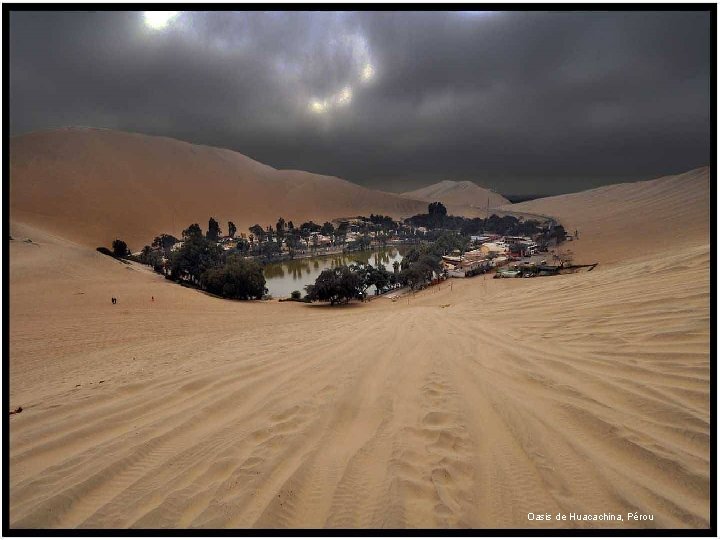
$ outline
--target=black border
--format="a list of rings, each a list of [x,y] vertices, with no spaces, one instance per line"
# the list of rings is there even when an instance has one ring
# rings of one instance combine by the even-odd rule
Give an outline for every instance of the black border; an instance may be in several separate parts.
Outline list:
[[[711,101],[710,144],[710,248],[711,252],[710,285],[710,322],[711,326],[710,369],[710,402],[711,424],[710,449],[710,529],[408,529],[9,529],[9,414],[3,415],[3,474],[2,535],[27,537],[90,536],[164,536],[177,537],[200,536],[280,536],[295,537],[318,536],[341,536],[358,537],[379,536],[464,537],[468,536],[529,537],[610,536],[633,537],[717,537],[717,345],[715,332],[717,305],[717,236],[717,14],[716,3],[625,4],[589,3],[585,4],[529,3],[504,4],[500,3],[474,4],[395,4],[347,3],[329,4],[245,3],[241,5],[188,3],[179,5],[186,10],[221,11],[233,7],[241,7],[245,10],[328,11],[360,10],[369,11],[455,11],[477,6],[486,11],[540,11],[561,12],[584,11],[685,11],[708,12],[710,16],[710,97]],[[165,8],[173,4],[141,3],[121,4],[38,3],[34,4],[2,3],[3,54],[3,165],[2,204],[4,232],[2,252],[3,293],[2,300],[3,401],[6,412],[10,409],[9,388],[9,233],[10,229],[9,194],[9,20],[11,11],[59,11],[63,10],[86,11],[126,11],[140,9]]]

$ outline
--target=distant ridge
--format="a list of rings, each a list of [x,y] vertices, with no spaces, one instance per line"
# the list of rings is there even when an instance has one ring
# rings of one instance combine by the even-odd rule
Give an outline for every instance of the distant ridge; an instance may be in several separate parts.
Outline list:
[[[443,180],[443,181],[412,191],[403,193],[402,196],[411,199],[421,200],[431,202],[439,201],[446,205],[466,205],[485,209],[488,205],[492,208],[503,205],[508,204],[510,201],[501,195],[490,190],[479,186],[473,182],[467,181],[461,181]]]
[[[253,224],[274,225],[281,216],[298,224],[306,220],[328,220],[341,216],[380,213],[399,218],[425,211],[428,204],[389,193],[369,189],[339,178],[300,171],[278,170],[231,150],[191,144],[170,138],[84,127],[74,127],[37,132],[10,138],[10,211],[12,220],[34,226],[75,242],[92,247],[107,245],[115,238],[125,239],[132,249],[139,249],[163,231],[177,235],[190,224],[196,222],[205,229],[210,216],[219,220],[224,231],[231,219],[243,233]]]

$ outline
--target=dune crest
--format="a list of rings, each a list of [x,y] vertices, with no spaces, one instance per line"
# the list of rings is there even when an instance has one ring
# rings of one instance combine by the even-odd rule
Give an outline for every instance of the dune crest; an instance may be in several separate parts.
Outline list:
[[[182,229],[195,221],[206,227],[210,215],[219,220],[224,231],[230,219],[243,231],[257,222],[263,225],[274,224],[280,216],[299,224],[306,219],[318,221],[373,212],[399,217],[426,211],[427,203],[405,199],[398,195],[368,189],[339,178],[299,171],[277,170],[230,150],[190,144],[175,139],[93,128],[67,128],[13,137],[10,142],[10,171],[11,213],[14,220],[35,224],[90,247],[109,244],[114,238],[123,238],[136,251],[163,231],[179,235]]]
[[[461,181],[443,180],[443,181],[408,192],[402,194],[403,197],[430,202],[440,201],[446,205],[469,206],[481,209],[493,208],[510,203],[501,195],[469,181]]]
[[[555,217],[564,225],[568,233],[578,230],[580,241],[568,242],[564,247],[573,250],[583,262],[598,261],[608,264],[663,253],[668,253],[694,246],[710,244],[710,167],[702,167],[684,173],[646,181],[610,185],[586,191],[538,199],[502,207],[501,210],[537,213]]]

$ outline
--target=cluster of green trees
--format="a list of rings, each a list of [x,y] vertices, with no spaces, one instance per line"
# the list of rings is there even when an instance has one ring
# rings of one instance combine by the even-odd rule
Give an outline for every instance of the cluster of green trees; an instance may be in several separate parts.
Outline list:
[[[265,279],[261,267],[257,262],[234,255],[229,255],[222,266],[210,268],[203,273],[202,280],[205,289],[212,293],[226,298],[239,299],[260,299],[267,292]]]
[[[360,272],[355,271],[351,267],[342,265],[334,268],[323,270],[316,280],[315,284],[306,286],[307,296],[310,301],[320,301],[329,302],[333,305],[339,303],[346,303],[353,299],[360,299],[364,298],[364,284]]]
[[[203,289],[226,298],[239,299],[260,299],[267,291],[261,266],[257,262],[243,258],[236,252],[227,253],[216,243],[221,234],[217,221],[211,218],[207,232],[204,236],[198,224],[192,224],[182,233],[183,243],[179,250],[170,253],[167,269],[170,279],[189,281]]]
[[[375,294],[381,294],[400,283],[397,280],[397,268],[393,274],[381,266],[375,267],[369,264],[353,264],[349,266],[345,265],[323,270],[316,280],[315,284],[306,286],[307,296],[308,301],[320,301],[329,302],[333,305],[339,303],[346,303],[353,299],[365,299],[367,288],[375,286]]]
[[[430,242],[423,244],[425,249],[430,253],[439,257],[443,255],[447,255],[451,254],[456,250],[462,252],[468,249],[470,242],[469,236],[441,230],[429,231],[424,238]]]
[[[399,275],[399,281],[402,285],[407,286],[414,290],[422,288],[432,281],[433,277],[442,273],[442,259],[440,254],[444,251],[443,247],[434,242],[411,248],[406,254],[401,263],[401,271]]]
[[[162,273],[170,280],[187,282],[209,292],[226,298],[239,299],[260,299],[266,294],[265,279],[261,266],[254,261],[245,259],[241,256],[247,251],[247,241],[238,238],[238,246],[233,250],[225,251],[218,244],[222,231],[217,220],[210,217],[206,234],[196,222],[182,232],[182,246],[176,250],[171,249],[181,240],[169,234],[162,234],[156,237],[151,245],[144,246],[138,258],[138,262],[152,266],[155,271]],[[237,232],[237,227],[231,222],[227,222],[231,237]],[[117,250],[122,250],[122,245],[118,244]]]
[[[379,225],[386,230],[394,229],[396,226],[396,222],[392,217],[383,215],[376,215],[371,213],[368,219],[362,216],[358,216],[359,219],[368,220],[375,225]]]
[[[427,214],[419,214],[406,219],[405,222],[415,227],[425,227],[429,229],[443,229],[457,231],[466,236],[480,234],[485,232],[504,235],[519,236],[532,236],[545,230],[540,222],[536,220],[522,220],[512,215],[500,216],[494,214],[486,218],[468,218],[460,216],[448,216],[446,207],[440,201],[429,204]]]
[[[447,233],[437,241],[410,248],[401,263],[395,261],[392,273],[382,266],[373,267],[369,264],[355,264],[323,270],[313,285],[306,286],[308,301],[324,301],[332,304],[346,303],[354,299],[365,299],[368,287],[375,286],[375,294],[381,294],[395,287],[407,286],[414,290],[423,288],[436,277],[442,275],[443,271],[441,255],[448,251],[462,246],[461,240],[451,240],[451,237],[461,238],[457,235]]]
[[[567,233],[564,227],[560,224],[556,224],[550,229],[546,235],[548,239],[554,239],[557,245],[565,241]]]
[[[260,256],[269,261],[277,258],[280,254],[280,245],[284,241],[292,258],[295,251],[307,247],[312,251],[318,247],[317,238],[312,234],[317,233],[332,238],[335,244],[345,244],[350,225],[348,221],[341,221],[336,228],[330,221],[319,224],[312,221],[303,222],[300,226],[294,226],[293,222],[280,217],[274,227],[270,225],[263,228],[260,224],[256,224],[249,228],[249,234],[247,243],[244,239],[237,240],[244,245],[237,247],[244,253]],[[359,236],[347,246],[348,251],[365,250],[369,248],[374,237],[380,244],[385,245],[394,232],[398,232],[398,226],[394,219],[390,216],[370,214],[370,217],[356,216],[362,221],[359,227]],[[278,242],[267,242],[271,238],[277,238]],[[305,243],[302,239],[309,241],[309,245]]]
[[[126,242],[119,239],[115,239],[112,243],[112,249],[109,249],[103,246],[96,248],[97,251],[103,254],[119,259],[127,258],[132,254]]]
[[[280,217],[274,227],[270,225],[264,229],[260,224],[256,224],[249,228],[250,233],[248,237],[249,243],[244,238],[238,241],[243,243],[241,251],[258,255],[267,260],[272,260],[280,254],[281,243],[285,241],[291,255],[297,250],[305,247],[301,241],[304,238],[309,238],[312,233],[318,233],[332,237],[344,236],[348,230],[336,229],[332,223],[326,222],[320,225],[310,221],[302,223],[300,227],[296,227],[291,220],[286,222],[284,218]],[[309,244],[311,249],[317,247],[317,238],[314,243]],[[276,238],[278,242],[268,242],[272,238]]]

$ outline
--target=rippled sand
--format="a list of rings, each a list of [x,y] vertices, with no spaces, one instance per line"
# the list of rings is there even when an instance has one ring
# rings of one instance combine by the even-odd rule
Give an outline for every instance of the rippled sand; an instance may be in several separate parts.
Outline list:
[[[218,300],[168,282],[136,265],[127,266],[25,224],[14,222],[10,254],[10,405],[24,410],[10,418],[10,527],[654,527],[707,528],[709,523],[710,379],[709,350],[709,239],[707,235],[707,168],[657,199],[651,185],[602,224],[596,219],[597,205],[619,196],[616,188],[609,199],[573,196],[570,219],[585,234],[572,246],[581,256],[601,260],[596,270],[566,276],[515,280],[459,279],[409,298],[336,308],[272,302],[240,303]],[[689,234],[658,243],[645,229],[616,236],[649,203],[656,213],[682,211]],[[626,513],[635,511],[655,517],[643,522],[530,522],[527,513]],[[532,203],[532,211],[563,212],[557,199]],[[657,218],[654,234],[668,232],[667,222]]]

